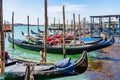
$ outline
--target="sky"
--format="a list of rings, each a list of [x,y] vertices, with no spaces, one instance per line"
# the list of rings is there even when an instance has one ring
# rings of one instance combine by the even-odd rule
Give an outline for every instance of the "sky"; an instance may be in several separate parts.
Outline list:
[[[81,17],[81,21],[85,16],[87,21],[91,20],[89,16],[93,16],[106,15],[113,15],[120,14],[120,4],[119,6],[120,0],[48,0],[48,20],[49,24],[53,23],[54,21],[54,16],[56,19],[56,23],[58,23],[59,19],[61,24],[62,22],[62,6],[65,6],[65,14],[66,20],[70,23],[73,18],[73,13],[75,13],[76,19],[76,23],[78,20],[78,15],[79,13]],[[3,19],[11,23],[12,19],[12,12],[14,12],[14,23],[22,23],[27,24],[27,16],[29,16],[30,25],[31,24],[37,24],[37,18],[41,19],[40,20],[40,24],[43,25],[44,23],[44,0],[3,0]]]

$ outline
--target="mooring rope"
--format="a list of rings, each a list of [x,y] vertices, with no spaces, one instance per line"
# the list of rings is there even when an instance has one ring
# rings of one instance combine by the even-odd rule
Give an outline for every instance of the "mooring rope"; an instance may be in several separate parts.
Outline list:
[[[0,80],[1,80],[7,77],[7,76],[12,70],[11,68],[9,71],[5,73],[1,78],[0,76]]]
[[[0,80],[5,79],[10,72],[15,69],[20,65],[16,64],[17,65],[19,65],[11,69],[7,72],[1,77],[0,76]]]

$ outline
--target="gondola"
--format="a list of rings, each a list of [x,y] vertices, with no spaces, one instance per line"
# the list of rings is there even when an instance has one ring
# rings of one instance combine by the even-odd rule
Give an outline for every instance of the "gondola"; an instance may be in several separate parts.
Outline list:
[[[6,67],[5,68],[5,72],[8,72],[11,68],[11,71],[9,73],[12,77],[19,77],[17,76],[21,77],[25,77],[29,66],[30,69],[31,65],[32,65],[33,68],[34,66],[33,71],[33,76],[34,76],[38,77],[43,78],[47,77],[48,79],[48,77],[51,78],[66,76],[78,75],[81,74],[86,71],[86,70],[88,66],[87,52],[85,51],[83,51],[83,53],[81,57],[75,61],[71,62],[71,58],[67,58],[58,62],[57,62],[53,64],[47,64],[43,63],[42,65],[40,62],[40,64],[33,62],[30,63],[29,61],[28,63],[24,61],[18,61],[17,64],[12,64]],[[9,78],[8,76],[7,78]],[[13,79],[15,78],[11,78]]]
[[[39,33],[37,33],[32,30],[31,29],[31,33],[37,35]]]
[[[27,39],[33,42],[39,43],[43,43],[43,36],[39,37],[41,36],[38,37],[34,37],[30,35],[24,34],[24,32],[20,32],[22,33],[22,37],[23,36]]]
[[[100,42],[102,39],[101,37],[94,37],[88,38],[90,37],[83,37],[85,38],[81,38],[81,40],[76,40],[76,43],[80,44],[78,43],[83,42],[85,43],[83,44],[92,44]],[[29,36],[24,34],[24,32],[20,32],[23,34],[21,35],[25,37],[25,38],[30,40],[30,41],[38,43],[42,43],[43,39],[43,37],[34,37],[30,35]],[[71,43],[73,39],[71,40],[68,39],[64,41],[69,44],[70,43]]]
[[[66,54],[76,54],[83,53],[81,52],[85,50],[90,51],[97,50],[102,48],[107,47],[113,44],[114,43],[114,39],[112,36],[112,38],[106,41],[102,41],[98,43],[94,44],[86,45],[66,45],[66,49],[65,47],[66,51]],[[42,43],[38,44],[28,43],[27,41],[18,39],[14,39],[14,44],[22,48],[23,48],[31,50],[40,51],[42,50],[43,52],[44,48],[44,44]],[[50,53],[62,54],[63,52],[63,50],[62,45],[53,46],[49,45],[47,45],[47,52]],[[8,40],[9,42],[13,43],[13,37],[12,39],[9,35]]]
[[[48,30],[52,31],[53,30],[63,30],[63,28],[54,28],[50,27],[52,28],[48,28]]]
[[[44,31],[41,31],[39,28],[38,33],[33,31],[34,30],[31,30],[31,34],[37,35],[35,36],[37,37],[41,37],[39,38],[43,37],[44,33]]]
[[[38,33],[33,31],[32,29],[31,32],[33,34],[44,33],[44,31],[43,31],[39,29],[38,28]]]

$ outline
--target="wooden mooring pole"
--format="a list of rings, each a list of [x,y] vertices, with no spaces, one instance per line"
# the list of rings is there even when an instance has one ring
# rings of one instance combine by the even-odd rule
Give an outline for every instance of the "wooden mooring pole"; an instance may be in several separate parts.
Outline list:
[[[3,76],[5,72],[5,60],[4,47],[4,38],[3,25],[3,15],[2,4],[2,0],[0,0],[0,70],[1,68],[0,72],[0,76]]]
[[[39,18],[37,18],[37,22],[38,28],[38,34],[39,32]]]
[[[67,21],[66,32],[70,31],[69,30],[68,18]]]
[[[63,5],[63,58],[66,58],[66,54],[65,43],[65,26],[66,28],[65,21],[65,9]]]
[[[14,50],[14,12],[12,12],[12,36],[13,40],[12,47]]]
[[[25,73],[25,77],[24,80],[34,80],[34,75],[33,77],[34,69],[34,64],[30,63],[28,63],[26,69]]]
[[[30,38],[29,27],[29,16],[27,16],[27,26],[28,38],[29,36]],[[28,39],[28,44],[29,42],[29,38]]]
[[[86,37],[85,29],[86,27],[86,18],[84,16],[83,23],[83,27],[84,37]]]
[[[73,20],[71,20],[71,34],[73,30]]]
[[[45,22],[45,33],[44,40],[45,38],[44,43],[44,56],[43,54],[44,58],[43,61],[46,62],[46,58],[47,54],[46,55],[47,51],[47,40],[48,28],[48,22],[47,9],[47,0],[43,0],[46,2],[44,2],[44,6],[45,14],[44,12],[45,16],[44,14]]]
[[[4,36],[6,37],[6,25],[7,27],[6,22],[4,19],[4,32],[5,32]]]
[[[78,14],[78,18],[79,24],[78,23],[79,33],[79,41],[81,38],[81,25],[80,18],[80,14]]]
[[[56,32],[55,28],[56,28],[55,24],[55,20],[56,20],[54,16],[54,36]]]
[[[73,18],[74,26],[74,43],[76,46],[76,25],[75,18],[75,14],[73,14]]]
[[[58,33],[60,33],[60,18],[58,21]]]

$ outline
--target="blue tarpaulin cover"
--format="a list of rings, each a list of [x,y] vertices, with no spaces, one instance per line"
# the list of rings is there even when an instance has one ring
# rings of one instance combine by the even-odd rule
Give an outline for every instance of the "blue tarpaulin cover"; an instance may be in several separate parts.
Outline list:
[[[71,62],[70,65],[67,66],[62,68],[57,68],[58,71],[62,71],[70,74],[74,74],[74,68],[75,62]]]
[[[70,65],[71,58],[67,58],[65,59],[60,61],[54,64],[56,68],[63,68],[69,65]]]

